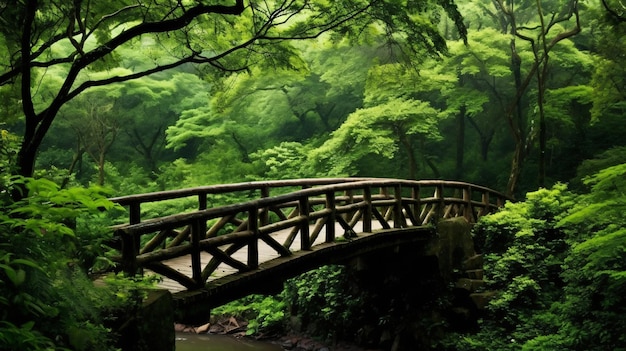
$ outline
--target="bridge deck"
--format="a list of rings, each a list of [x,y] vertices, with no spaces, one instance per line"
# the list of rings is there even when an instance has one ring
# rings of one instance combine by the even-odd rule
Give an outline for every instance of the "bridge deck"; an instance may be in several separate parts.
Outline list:
[[[191,260],[189,255],[167,260],[162,263],[188,276],[192,276]],[[263,241],[259,241],[258,245],[259,257],[259,264],[266,262],[279,257],[279,255],[276,251]],[[209,282],[226,276],[232,274],[239,273],[236,269],[222,262],[216,271],[208,280]],[[173,293],[175,293],[186,290],[181,284],[167,277],[163,277],[163,279],[158,285],[159,288],[166,289]],[[290,233],[290,229],[286,229],[270,234],[278,243],[284,243]],[[247,259],[247,247],[244,247],[232,255],[233,258],[245,262]],[[362,232],[362,223],[359,222],[355,225],[354,230],[358,237],[364,237],[372,234]],[[324,238],[325,228],[323,228],[316,240],[312,243],[313,247],[324,243]],[[206,252],[201,252],[201,262],[204,266],[211,260],[212,255]],[[301,248],[298,234],[291,247],[291,251],[299,251]],[[338,236],[343,236],[344,230],[339,224],[335,224],[335,229]],[[373,231],[383,228],[380,224],[373,223],[372,228]],[[149,274],[153,273],[148,270],[145,271]]]

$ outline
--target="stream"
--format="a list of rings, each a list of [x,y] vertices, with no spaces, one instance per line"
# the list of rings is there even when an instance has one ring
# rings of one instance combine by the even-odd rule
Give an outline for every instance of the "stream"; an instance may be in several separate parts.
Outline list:
[[[244,338],[236,338],[226,335],[201,334],[181,333],[176,332],[176,351],[244,351],[248,350],[253,351],[283,351],[283,348],[279,345],[271,343],[252,340]]]

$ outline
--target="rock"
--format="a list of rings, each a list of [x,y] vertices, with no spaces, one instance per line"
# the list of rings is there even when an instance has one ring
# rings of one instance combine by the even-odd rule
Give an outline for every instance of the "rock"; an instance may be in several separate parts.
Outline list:
[[[206,333],[208,332],[211,325],[210,323],[206,323],[206,324],[200,326],[195,329],[197,330],[195,330],[197,334]]]
[[[314,351],[318,349],[318,344],[314,341],[310,339],[303,339],[299,341],[297,347],[305,351]]]
[[[286,350],[292,350],[295,346],[298,343],[296,342],[295,342],[291,339],[286,339],[288,340],[284,340],[281,344],[282,348]]]
[[[468,258],[463,262],[462,269],[465,270],[474,270],[481,269],[483,268],[484,260],[482,254],[477,254]]]
[[[472,279],[466,278],[462,278],[457,281],[455,285],[456,288],[462,289],[466,290],[470,292],[474,292],[478,290],[478,288],[482,287],[485,283],[483,280]]]
[[[470,294],[470,297],[478,309],[483,309],[488,305],[489,301],[497,295],[497,292],[493,291],[489,291],[485,292],[479,293],[474,293]]]
[[[440,220],[437,224],[437,237],[431,241],[426,249],[426,255],[435,255],[438,259],[441,276],[447,281],[451,280],[453,271],[467,269],[468,260],[476,255],[474,247],[473,239],[471,235],[471,225],[464,217],[456,217],[456,218]]]

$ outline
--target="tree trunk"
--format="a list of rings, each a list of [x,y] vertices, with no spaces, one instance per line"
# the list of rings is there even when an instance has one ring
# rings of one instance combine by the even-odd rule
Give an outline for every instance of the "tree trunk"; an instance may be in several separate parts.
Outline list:
[[[545,80],[546,75],[540,74],[538,69],[538,96],[539,116],[540,120],[539,127],[539,164],[538,187],[546,187],[545,179],[546,173],[546,160],[547,138],[546,131],[547,127],[546,125],[544,108]],[[547,62],[548,58],[546,53],[543,72],[547,72]]]
[[[105,154],[101,152],[98,158],[98,184],[99,186],[103,186],[105,182],[105,172],[104,168],[105,164]]]
[[[512,159],[509,178],[506,191],[506,195],[514,198],[514,196],[521,172],[524,159],[524,148],[522,142],[516,142],[515,150]]]
[[[416,180],[418,168],[417,166],[417,162],[414,149],[413,151],[413,146],[409,139],[408,139],[407,135],[402,132],[397,134],[401,145],[403,145],[406,151],[408,159],[409,165],[409,179],[413,179]]]
[[[82,159],[83,154],[85,153],[85,149],[81,148],[80,143],[80,141],[77,146],[77,150],[75,155],[74,155],[71,163],[68,170],[68,176],[63,179],[61,186],[61,188],[65,188],[67,185],[69,181],[70,177],[73,173],[76,166]]]
[[[526,86],[522,83],[521,74],[521,65],[522,61],[516,50],[515,39],[512,39],[510,44],[511,50],[511,69],[514,76],[517,96],[512,110],[507,111],[507,116],[509,124],[515,143],[515,148],[511,163],[510,174],[506,192],[508,196],[513,196],[521,173],[525,158],[526,140],[524,130],[523,113],[520,101]]]

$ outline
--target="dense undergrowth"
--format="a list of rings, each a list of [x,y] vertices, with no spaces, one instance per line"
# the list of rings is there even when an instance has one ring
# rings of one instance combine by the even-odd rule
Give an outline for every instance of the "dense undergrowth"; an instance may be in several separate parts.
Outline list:
[[[529,193],[525,202],[509,204],[499,213],[483,218],[476,227],[476,235],[483,241],[482,249],[486,256],[486,268],[491,288],[500,292],[490,304],[484,317],[480,321],[480,329],[473,335],[451,335],[446,339],[453,350],[626,350],[626,337],[623,332],[626,301],[623,293],[626,289],[626,221],[622,215],[626,207],[626,164],[609,167],[584,179],[584,184],[590,188],[586,194],[573,194],[563,184]]]
[[[106,200],[106,193],[100,188],[74,188],[62,190],[53,182],[42,179],[9,178],[4,181],[0,194],[4,210],[0,215],[0,350],[115,350],[119,348],[116,329],[140,304],[144,297],[139,288],[151,285],[148,281],[128,279],[112,274],[105,279],[109,284],[94,285],[91,273],[111,263],[104,259],[107,222],[106,211],[113,209],[114,204]]]
[[[626,209],[626,163],[606,168],[583,179],[587,192],[575,194],[564,184],[528,193],[524,202],[509,203],[499,212],[482,218],[473,230],[478,250],[484,254],[488,288],[499,292],[480,316],[474,329],[454,330],[446,321],[430,318],[423,310],[410,313],[425,313],[422,320],[430,325],[418,328],[439,330],[442,325],[447,332],[423,339],[422,349],[453,350],[626,350],[626,335],[622,332],[626,321],[626,298],[623,294],[626,288],[626,220],[622,215]],[[358,340],[365,311],[375,309],[365,295],[355,296],[347,285],[351,278],[344,267],[328,266],[288,281],[283,292],[277,296],[251,296],[216,309],[215,314],[235,314],[250,320],[248,334],[256,334],[264,330],[288,330],[296,319],[298,327],[323,340],[342,338]],[[393,327],[397,330],[416,326],[396,322]],[[379,319],[381,329],[386,319],[382,313]]]

